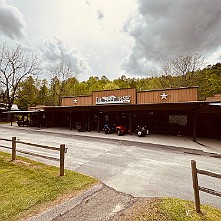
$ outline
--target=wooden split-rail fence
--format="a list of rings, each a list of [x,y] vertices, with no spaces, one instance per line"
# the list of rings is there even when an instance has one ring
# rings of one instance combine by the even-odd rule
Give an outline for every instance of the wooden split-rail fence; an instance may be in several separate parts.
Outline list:
[[[25,142],[18,140],[16,140],[16,137],[12,137],[12,139],[8,139],[0,138],[0,140],[11,142],[12,156],[12,161],[16,160],[16,153],[17,151],[23,153],[27,154],[34,155],[33,153],[21,150],[17,150],[16,147],[18,143],[27,145],[36,147],[48,149],[58,151],[60,151],[60,176],[64,176],[64,165],[65,153],[67,152],[67,148],[65,148],[65,144],[61,144],[60,147],[61,148],[46,146],[47,145],[32,144],[34,143]],[[46,157],[38,154],[37,154],[36,155],[40,157]],[[47,157],[47,158],[51,158],[56,159],[52,157]]]
[[[200,200],[199,191],[205,192],[207,193],[221,197],[221,192],[219,192],[215,190],[204,187],[199,186],[198,181],[198,174],[200,174],[216,178],[221,179],[221,174],[219,174],[203,170],[197,169],[196,165],[196,161],[192,160],[191,159],[192,176],[193,185],[194,193],[195,204],[196,212],[199,213],[201,212],[200,207]]]

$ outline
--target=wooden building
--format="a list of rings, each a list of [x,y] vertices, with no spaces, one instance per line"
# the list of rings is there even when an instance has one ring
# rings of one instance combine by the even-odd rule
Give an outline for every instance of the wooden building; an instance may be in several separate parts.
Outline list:
[[[196,140],[196,136],[203,136],[221,138],[220,130],[221,132],[221,113],[220,102],[216,101],[198,101],[198,87],[187,87],[189,88],[167,89],[140,91],[138,92],[135,88],[129,89],[123,89],[99,91],[95,91],[89,96],[84,96],[62,97],[62,106],[52,107],[44,107],[44,111],[39,112],[37,127],[66,127],[70,129],[76,129],[77,124],[85,125],[87,131],[94,130],[98,132],[102,131],[104,124],[108,123],[118,125],[126,125],[129,129],[129,133],[133,133],[138,125],[146,125],[151,133],[169,134],[189,136],[193,136],[193,140]]]
[[[76,129],[76,125],[80,124],[85,126],[85,130],[90,131],[94,130],[98,132],[102,131],[104,124],[108,123],[118,125],[124,125],[128,127],[130,135],[134,132],[138,125],[146,125],[151,133],[170,134],[177,135],[192,136],[195,142],[197,136],[211,137],[216,138],[221,138],[221,110],[220,101],[214,100],[198,101],[198,87],[187,87],[189,88],[167,89],[140,91],[138,92],[135,88],[129,89],[123,89],[99,91],[95,91],[89,96],[83,96],[63,97],[61,106],[40,107],[44,109],[34,113],[32,117],[32,126],[43,127],[65,127],[71,129]]]

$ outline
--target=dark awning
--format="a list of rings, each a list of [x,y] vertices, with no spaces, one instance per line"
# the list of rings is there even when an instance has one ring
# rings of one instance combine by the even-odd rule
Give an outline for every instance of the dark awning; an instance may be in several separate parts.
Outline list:
[[[210,109],[211,105],[209,105],[213,102],[203,101],[195,101],[191,102],[184,102],[170,103],[140,104],[116,104],[89,106],[63,106],[49,107],[45,107],[44,110],[46,112],[67,112],[71,111],[75,112],[92,111],[101,111],[105,112],[112,111],[143,111],[147,110],[148,111],[152,111],[175,110],[192,111],[196,110],[198,111],[201,109]]]

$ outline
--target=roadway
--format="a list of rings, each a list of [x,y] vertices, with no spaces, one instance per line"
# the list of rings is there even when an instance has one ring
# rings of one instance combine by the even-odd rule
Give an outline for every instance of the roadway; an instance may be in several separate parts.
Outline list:
[[[57,147],[64,142],[68,150],[65,156],[65,168],[77,171],[97,178],[107,185],[117,190],[134,196],[145,197],[174,197],[193,200],[193,196],[191,172],[190,164],[191,160],[196,160],[198,168],[221,174],[221,159],[212,157],[185,153],[166,146],[132,142],[128,142],[123,140],[101,139],[97,137],[93,137],[70,135],[71,132],[65,133],[65,129],[62,133],[47,132],[47,130],[23,128],[13,126],[9,127],[0,125],[0,138],[6,138],[11,139],[11,137],[16,136],[18,140]],[[41,154],[52,157],[59,158],[59,152],[50,150],[27,146],[27,145],[18,144],[17,149],[24,150],[37,154]],[[199,175],[199,183],[202,186],[221,191],[221,180],[201,175]],[[212,205],[221,209],[221,198],[216,196],[201,192],[200,194],[202,203]],[[18,154],[52,165],[59,166],[59,162],[54,160],[23,154]],[[2,146],[10,146],[9,143],[0,140],[0,150],[10,152],[10,150]]]

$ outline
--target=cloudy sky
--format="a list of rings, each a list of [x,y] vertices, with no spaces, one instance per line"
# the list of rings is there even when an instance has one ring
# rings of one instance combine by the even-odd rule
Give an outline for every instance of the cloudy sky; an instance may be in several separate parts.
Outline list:
[[[71,63],[76,74],[79,80],[87,80],[89,76],[96,76],[100,77],[104,75],[111,79],[117,78],[124,74],[129,77],[136,76],[150,76],[154,73],[153,70],[161,66],[171,59],[179,55],[185,55],[195,53],[202,55],[210,65],[221,61],[221,0],[215,0],[113,0],[0,0],[0,41],[1,45],[4,43],[11,45],[19,43],[26,49],[35,53],[40,57],[42,65],[47,69],[51,65],[60,61],[65,60]]]

